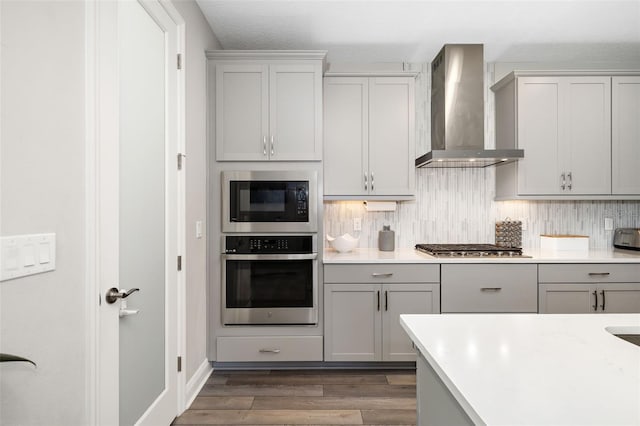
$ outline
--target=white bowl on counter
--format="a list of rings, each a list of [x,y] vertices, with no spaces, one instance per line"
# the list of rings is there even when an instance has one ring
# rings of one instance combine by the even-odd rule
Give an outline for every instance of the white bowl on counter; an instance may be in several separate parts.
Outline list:
[[[359,238],[355,238],[348,233],[342,235],[334,238],[327,234],[326,236],[330,246],[334,249],[339,252],[349,252],[353,250],[357,246],[359,242]]]

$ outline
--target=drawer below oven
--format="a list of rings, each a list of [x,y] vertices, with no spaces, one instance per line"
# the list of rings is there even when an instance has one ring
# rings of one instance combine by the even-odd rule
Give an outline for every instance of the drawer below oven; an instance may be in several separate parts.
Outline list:
[[[281,361],[323,361],[323,340],[322,336],[267,336],[263,337],[217,337],[217,362],[258,362]]]

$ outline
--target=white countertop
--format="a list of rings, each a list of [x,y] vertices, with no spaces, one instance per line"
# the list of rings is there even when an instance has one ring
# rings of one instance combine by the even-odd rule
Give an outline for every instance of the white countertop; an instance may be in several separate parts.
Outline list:
[[[400,322],[424,357],[473,421],[479,424],[500,425],[636,425],[640,424],[640,347],[618,338],[606,331],[605,327],[619,327],[618,333],[640,334],[640,314],[575,314],[571,315],[505,314],[442,314],[438,315],[401,315]]]
[[[400,248],[391,252],[387,252],[372,248],[357,248],[350,252],[340,253],[332,249],[325,249],[323,255],[323,263],[328,264],[359,263],[640,263],[640,253],[627,250],[591,250],[587,253],[575,252],[545,252],[538,250],[531,250],[523,249],[523,253],[532,257],[528,258],[460,258],[434,257],[411,248]]]

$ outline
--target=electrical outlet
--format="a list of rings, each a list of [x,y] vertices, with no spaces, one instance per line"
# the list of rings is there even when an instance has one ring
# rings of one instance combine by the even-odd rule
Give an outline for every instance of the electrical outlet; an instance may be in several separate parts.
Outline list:
[[[362,227],[361,218],[357,217],[359,218],[354,218],[354,231],[361,231]]]
[[[521,222],[523,232],[524,231],[528,229],[528,223],[527,218],[522,218],[518,220],[522,221]]]
[[[604,220],[604,230],[607,231],[612,231],[613,229],[613,218],[607,217],[605,217]]]

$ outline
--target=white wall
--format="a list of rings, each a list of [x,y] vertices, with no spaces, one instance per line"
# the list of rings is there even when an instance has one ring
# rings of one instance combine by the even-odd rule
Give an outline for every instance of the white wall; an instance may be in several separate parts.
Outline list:
[[[29,357],[38,364],[37,369],[22,363],[0,364],[0,425],[69,425],[85,423],[84,243],[84,27],[84,2],[4,1],[0,3],[1,26],[1,124],[0,233],[4,236],[27,233],[55,232],[57,236],[57,271],[0,283],[0,351]]]
[[[207,318],[206,243],[207,163],[206,104],[207,97],[206,84],[206,65],[205,50],[222,48],[194,0],[173,2],[176,8],[186,22],[186,44],[185,61],[186,83],[186,251],[185,259],[186,273],[186,338],[187,342],[186,365],[186,375],[188,381],[207,358]],[[203,221],[203,235],[200,240],[195,237],[196,221]]]

